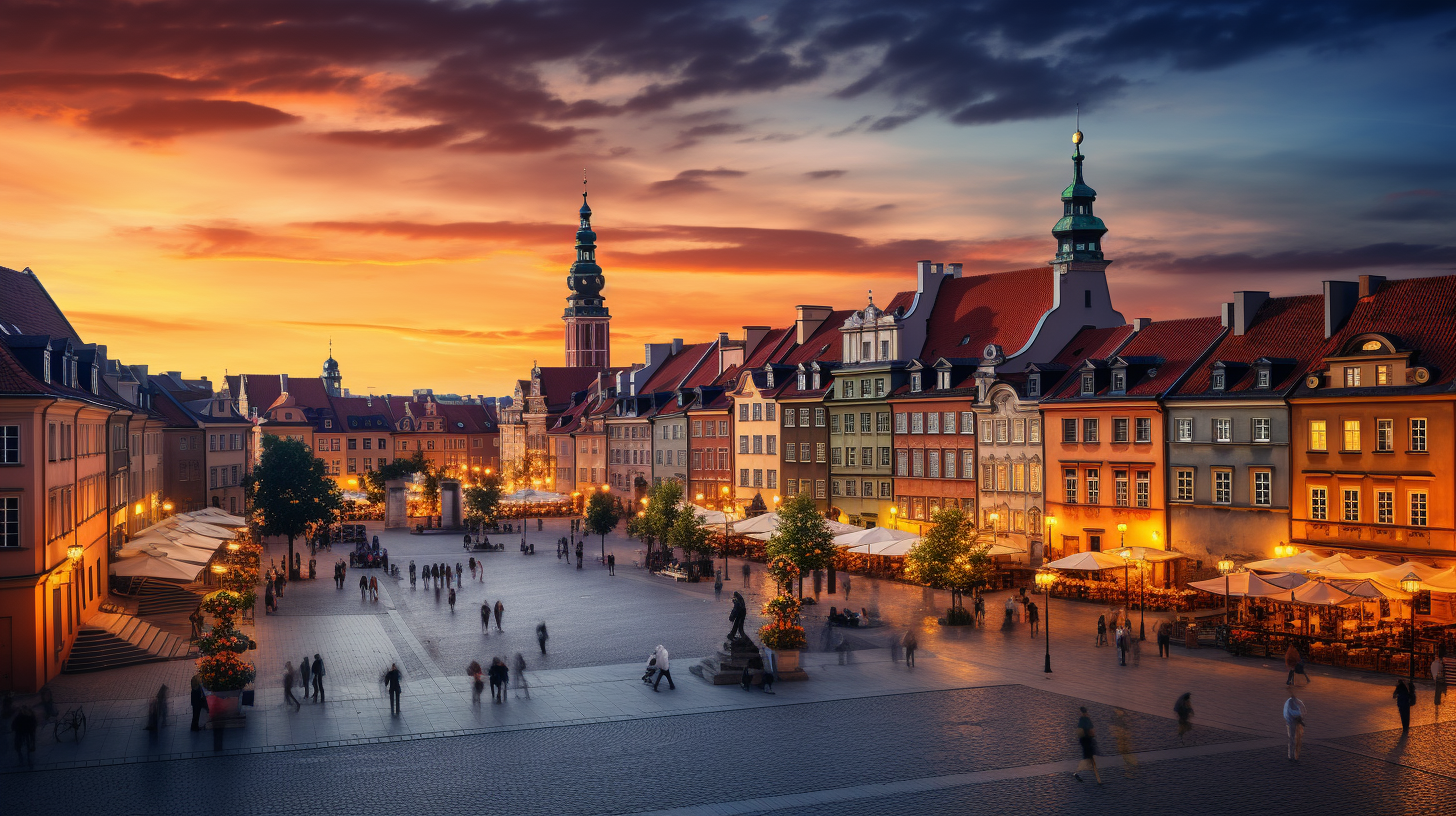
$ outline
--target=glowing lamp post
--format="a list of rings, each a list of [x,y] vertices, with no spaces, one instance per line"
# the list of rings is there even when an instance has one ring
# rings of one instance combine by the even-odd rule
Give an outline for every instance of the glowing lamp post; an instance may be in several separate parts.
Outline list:
[[[78,544],[71,544],[66,550],[69,560],[74,564],[78,564],[84,556],[84,547]]]
[[[892,525],[892,529],[898,529],[897,523],[898,511],[898,506],[891,506],[890,510]]]
[[[1234,570],[1234,565],[1232,561],[1224,558],[1217,563],[1217,567],[1219,571],[1225,578],[1225,618],[1227,623],[1231,622],[1230,613],[1230,573]]]
[[[1036,586],[1044,592],[1045,618],[1043,622],[1045,638],[1045,652],[1044,673],[1052,673],[1049,645],[1050,593],[1057,579],[1057,574],[1051,570],[1039,570],[1035,576]]]
[[[1409,679],[1413,686],[1415,675],[1416,645],[1415,612],[1416,606],[1416,596],[1421,590],[1422,582],[1414,572],[1410,572],[1401,580],[1401,588],[1412,596],[1409,601],[1410,611],[1410,642]]]

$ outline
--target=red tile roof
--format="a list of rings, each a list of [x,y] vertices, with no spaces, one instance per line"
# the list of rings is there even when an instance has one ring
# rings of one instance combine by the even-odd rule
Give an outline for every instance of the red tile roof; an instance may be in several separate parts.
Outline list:
[[[1164,361],[1156,366],[1157,373],[1136,383],[1130,383],[1126,393],[1127,397],[1159,397],[1176,385],[1187,372],[1204,356],[1225,330],[1219,317],[1204,317],[1155,322],[1138,332],[1118,353],[1117,357],[1161,357]]]
[[[916,291],[906,291],[898,292],[884,308],[884,312],[892,314],[901,309],[908,311],[915,299]]]
[[[1429,368],[1432,376],[1426,385],[1410,387],[1414,391],[1446,391],[1449,384],[1456,379],[1456,275],[1385,281],[1373,295],[1360,300],[1345,325],[1336,335],[1329,348],[1331,353],[1341,352],[1350,340],[1364,333],[1382,333],[1392,336],[1401,347],[1418,351],[1411,363]]]
[[[1087,359],[1107,359],[1117,352],[1117,349],[1132,335],[1132,327],[1127,325],[1107,328],[1082,328],[1051,362],[1073,368],[1078,366]]]
[[[791,327],[783,329],[772,329],[766,334],[745,361],[744,368],[757,369],[770,362],[781,362],[785,356],[794,348],[795,332]]]
[[[797,346],[783,358],[783,362],[793,365],[812,361],[831,362],[839,362],[842,358],[842,326],[856,310],[838,310],[832,312],[804,343]]]
[[[640,393],[646,394],[673,391],[680,387],[685,379],[703,359],[703,356],[715,347],[715,343],[700,343],[683,346],[681,350],[664,361],[641,388]]]
[[[1048,266],[984,275],[970,276],[944,281],[930,315],[925,345],[918,357],[930,362],[941,357],[954,358],[979,357],[986,344],[993,343],[1000,345],[1008,356],[1020,350],[1031,338],[1044,313],[1052,308],[1056,273]]]
[[[1229,332],[1177,391],[1179,395],[1205,394],[1210,391],[1213,367],[1218,361],[1251,364],[1261,358],[1294,360],[1294,366],[1276,366],[1273,370],[1278,382],[1271,382],[1269,391],[1280,393],[1298,384],[1308,367],[1320,358],[1328,343],[1324,335],[1324,301],[1322,295],[1269,298],[1260,306],[1248,331],[1242,336]],[[1250,373],[1230,383],[1224,393],[1241,393],[1254,391],[1255,377]]]
[[[571,394],[588,388],[596,379],[601,369],[586,367],[540,367],[540,382],[541,394],[545,399],[549,410],[559,410],[568,406]],[[615,374],[616,368],[610,372]]]
[[[0,299],[0,322],[18,326],[22,333],[30,335],[46,335],[69,338],[74,346],[84,345],[78,334],[34,273],[0,267],[0,292],[5,293]]]
[[[716,339],[704,354],[702,362],[683,382],[681,388],[694,388],[713,384],[718,378],[718,361],[719,349]]]

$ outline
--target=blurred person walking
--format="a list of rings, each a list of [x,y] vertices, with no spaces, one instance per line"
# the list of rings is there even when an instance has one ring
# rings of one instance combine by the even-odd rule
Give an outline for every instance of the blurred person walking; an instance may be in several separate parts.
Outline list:
[[[1131,733],[1126,712],[1120,708],[1114,708],[1113,729],[1118,751],[1123,761],[1125,776],[1132,777],[1139,765],[1133,751]]]
[[[1193,712],[1191,704],[1191,693],[1185,692],[1175,701],[1174,710],[1178,720],[1178,735],[1181,741],[1192,728],[1191,719]]]
[[[1090,768],[1098,785],[1102,784],[1095,759],[1096,755],[1095,729],[1085,707],[1080,707],[1080,716],[1077,722],[1076,734],[1082,757],[1073,776],[1079,782],[1085,781],[1081,775],[1082,771]]]
[[[283,688],[285,696],[285,705],[291,702],[295,705],[295,711],[300,709],[301,705],[293,693],[293,689],[297,676],[292,661],[285,662],[285,670],[283,680]]]
[[[400,707],[402,692],[401,682],[402,674],[396,664],[392,663],[388,671],[384,674],[382,681],[386,688],[390,701],[391,714],[396,715],[400,713]]]
[[[1294,690],[1291,686],[1288,691],[1289,695],[1283,706],[1282,713],[1286,724],[1288,739],[1287,758],[1291,761],[1298,761],[1301,749],[1304,729],[1305,703],[1295,696]]]
[[[315,653],[313,660],[312,668],[314,699],[321,703],[325,701],[325,693],[323,684],[323,680],[325,673],[324,664],[319,654]]]

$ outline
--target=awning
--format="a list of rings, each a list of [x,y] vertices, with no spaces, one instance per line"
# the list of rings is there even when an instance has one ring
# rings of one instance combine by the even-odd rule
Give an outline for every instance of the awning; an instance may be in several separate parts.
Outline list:
[[[517,491],[502,498],[503,503],[517,504],[532,503],[546,503],[564,501],[567,497],[562,494],[537,490],[528,488]]]
[[[1184,554],[1170,550],[1138,546],[1114,549],[1110,552],[1121,560],[1123,552],[1128,552],[1130,560],[1134,562],[1143,561],[1159,563],[1188,557]]]
[[[1320,606],[1334,606],[1360,602],[1362,599],[1356,597],[1350,593],[1323,581],[1311,581],[1293,590],[1291,594],[1293,602],[1307,605]]]
[[[210,562],[215,554],[215,549],[211,550],[196,548],[164,540],[148,538],[130,541],[121,548],[120,554],[122,558],[134,557],[143,554],[170,558],[174,560],[194,564],[205,565]]]
[[[112,575],[127,577],[145,577],[187,582],[194,582],[203,569],[202,565],[183,562],[162,556],[143,552],[134,557],[130,557],[113,560],[110,569]]]
[[[1403,591],[1372,580],[1346,581],[1337,580],[1329,582],[1334,586],[1360,599],[1373,599],[1384,598],[1398,600],[1408,600],[1412,597]]]
[[[1323,559],[1309,551],[1302,551],[1292,556],[1257,561],[1244,564],[1246,568],[1263,571],[1299,573],[1311,568]]]
[[[1052,569],[1078,571],[1098,571],[1124,567],[1124,562],[1122,558],[1105,552],[1096,551],[1078,552],[1049,563],[1043,566]]]
[[[236,527],[246,527],[247,523],[244,518],[225,512],[219,508],[209,507],[203,509],[177,514],[177,518],[187,518],[212,524]]]
[[[1288,601],[1289,588],[1256,573],[1246,571],[1229,574],[1226,579],[1222,577],[1189,583],[1190,587],[1222,597],[1227,590],[1228,597],[1262,597]],[[1279,578],[1287,583],[1296,579],[1301,585],[1306,580],[1293,574],[1280,574]],[[1287,596],[1281,599],[1280,595]]]

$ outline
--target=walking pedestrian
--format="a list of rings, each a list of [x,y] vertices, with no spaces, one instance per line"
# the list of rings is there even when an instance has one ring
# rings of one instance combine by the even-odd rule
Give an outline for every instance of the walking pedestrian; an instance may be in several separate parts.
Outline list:
[[[1170,656],[1170,646],[1172,626],[1169,622],[1163,621],[1158,624],[1156,631],[1156,635],[1158,650],[1158,654],[1160,658],[1166,658]]]
[[[1037,637],[1039,628],[1039,610],[1034,601],[1029,601],[1026,608],[1027,612],[1028,621],[1030,625],[1030,633],[1032,637]]]
[[[416,577],[417,571],[415,562],[411,561],[409,565],[409,572],[411,587],[415,587],[416,583]]]
[[[851,584],[851,578],[846,574],[843,579],[844,597],[846,602],[850,600]]]
[[[1446,680],[1444,668],[1444,661],[1446,652],[1444,643],[1437,646],[1437,653],[1430,666],[1430,674],[1434,682],[1433,703],[1434,709],[1433,722],[1440,722],[1440,710],[1446,691]]]
[[[33,756],[36,744],[35,737],[38,723],[36,715],[30,706],[26,705],[20,707],[10,724],[13,736],[13,746],[21,765],[33,765]]]
[[[607,565],[609,572],[609,576],[615,576],[615,553],[608,553],[607,558]]]
[[[494,606],[494,611],[495,623],[498,631],[502,631],[503,603],[498,599]]]
[[[300,678],[301,682],[300,687],[305,697],[308,696],[311,680],[311,663],[307,655],[300,663],[299,670]]]
[[[321,703],[325,701],[325,693],[323,683],[323,679],[325,674],[323,661],[318,653],[315,653],[313,660],[312,668],[314,699]]]
[[[1115,707],[1113,714],[1113,730],[1118,750],[1124,765],[1124,776],[1132,777],[1139,766],[1133,750],[1130,729],[1125,710]]]
[[[729,617],[731,624],[730,631],[726,639],[731,642],[738,637],[746,637],[744,626],[746,619],[746,603],[740,592],[734,591],[732,599],[732,606]]]
[[[482,629],[482,633],[488,635],[491,616],[491,609],[488,602],[482,602],[480,613]]]
[[[1291,761],[1298,761],[1301,749],[1304,727],[1305,703],[1295,696],[1292,685],[1288,691],[1289,696],[1283,707],[1283,717],[1286,723],[1288,738],[1287,758]]]
[[[913,668],[915,664],[915,652],[918,647],[918,641],[915,633],[913,629],[906,632],[902,639],[901,644],[905,651],[905,658],[907,667]]]
[[[1080,775],[1082,771],[1090,768],[1098,785],[1101,785],[1100,774],[1095,759],[1096,754],[1095,729],[1085,707],[1080,707],[1080,716],[1077,722],[1076,735],[1081,751],[1082,757],[1073,776],[1079,782],[1085,781]]]
[[[450,588],[448,595],[448,601],[451,613],[453,614],[455,610],[456,596],[456,592],[455,588]]]
[[[1399,713],[1403,732],[1408,732],[1410,723],[1410,711],[1416,701],[1415,692],[1407,679],[1402,678],[1398,680],[1392,696],[1395,700]]]
[[[389,669],[384,675],[382,679],[390,699],[391,714],[399,714],[402,693],[401,682],[402,675],[396,664],[392,663]]]
[[[463,587],[463,566],[457,561],[455,574],[456,576],[456,587]]]
[[[272,583],[268,582],[265,586],[265,615],[270,614],[276,609],[276,602]]]
[[[656,663],[657,675],[653,687],[654,692],[660,691],[658,687],[664,677],[668,680],[670,690],[675,690],[675,685],[670,673],[669,662],[669,654],[667,649],[659,643],[654,652]]]
[[[494,703],[503,703],[505,698],[505,691],[508,681],[509,671],[501,657],[494,657],[488,671],[488,675]]]
[[[515,674],[517,691],[524,692],[524,696],[528,699],[530,698],[529,687],[525,675],[525,663],[523,655],[518,651],[513,658],[512,668]]]
[[[1114,633],[1114,640],[1115,648],[1119,661],[1119,665],[1125,666],[1127,651],[1124,630],[1119,626]]]
[[[743,563],[741,570],[745,588],[747,587],[751,572],[750,567],[748,563]]]
[[[1186,734],[1192,729],[1191,718],[1193,711],[1191,704],[1191,693],[1185,692],[1175,701],[1174,710],[1178,720],[1178,735],[1181,741]]]
[[[200,731],[199,719],[202,712],[206,707],[206,694],[199,675],[194,674],[191,680],[190,702],[192,711],[191,731]]]
[[[1097,621],[1096,639],[1095,646],[1100,647],[1106,644],[1107,640],[1107,624],[1105,614],[1101,614]]]
[[[379,588],[377,578],[376,576],[370,576],[369,581],[369,586],[371,601],[377,602],[379,597]]]
[[[359,586],[361,593],[361,602],[366,601],[369,587],[368,578],[361,574],[359,581]]]
[[[1310,684],[1310,678],[1306,672],[1302,657],[1292,641],[1285,653],[1285,661],[1288,672],[1288,676],[1286,684],[1292,686],[1295,674],[1299,674],[1305,677],[1306,685]]]
[[[467,668],[467,675],[471,678],[472,692],[472,704],[478,706],[481,694],[484,688],[483,671],[478,661],[472,661]]]
[[[290,661],[285,663],[285,668],[283,680],[283,686],[285,697],[285,705],[290,702],[294,704],[296,711],[300,709],[301,705],[293,693],[293,687],[297,677],[293,664]]]
[[[547,626],[545,622],[541,621],[536,628],[536,635],[542,656],[546,654],[546,642],[548,638]]]

